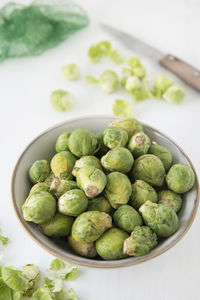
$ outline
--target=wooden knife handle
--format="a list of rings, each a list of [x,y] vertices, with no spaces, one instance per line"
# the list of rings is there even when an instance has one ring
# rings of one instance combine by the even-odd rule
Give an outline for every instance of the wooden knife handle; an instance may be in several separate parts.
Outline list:
[[[185,82],[192,87],[199,91],[200,91],[200,71],[189,64],[178,58],[173,55],[169,54],[165,56],[160,60],[160,64],[175,74],[179,77]]]

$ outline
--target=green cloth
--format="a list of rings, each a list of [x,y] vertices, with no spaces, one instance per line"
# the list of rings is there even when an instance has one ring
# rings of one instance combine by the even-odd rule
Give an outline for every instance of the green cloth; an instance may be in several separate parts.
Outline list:
[[[48,49],[56,46],[78,30],[88,25],[89,21],[88,17],[85,11],[70,0],[35,0],[29,6],[25,6],[11,2],[4,6],[0,11],[0,62],[11,57],[19,57],[35,55],[39,55]]]

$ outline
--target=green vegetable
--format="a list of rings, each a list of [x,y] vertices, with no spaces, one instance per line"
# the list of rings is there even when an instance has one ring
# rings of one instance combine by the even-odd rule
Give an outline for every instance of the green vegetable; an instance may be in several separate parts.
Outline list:
[[[158,196],[154,188],[143,180],[136,180],[132,186],[132,192],[131,196],[130,203],[133,207],[137,209],[148,200],[152,202],[158,202]]]
[[[161,95],[161,91],[160,89],[150,88],[150,83],[154,82],[154,79],[148,79],[144,80],[144,86],[145,92],[149,98],[153,98],[155,99],[160,98],[162,94]]]
[[[109,52],[109,57],[113,63],[114,62],[116,64],[120,64],[124,62],[125,59],[123,55],[120,54],[118,50],[113,50]]]
[[[29,178],[32,183],[43,182],[47,178],[50,173],[50,169],[49,164],[47,160],[36,160],[32,165],[29,170]]]
[[[50,190],[56,198],[60,198],[64,193],[74,189],[77,189],[78,187],[76,182],[71,180],[69,180],[59,179],[57,176],[52,182],[50,188]]]
[[[72,280],[74,279],[78,271],[78,268],[74,266],[70,265],[67,265],[62,261],[58,259],[54,259],[51,263],[48,271],[51,276],[62,280],[68,280],[66,281]]]
[[[99,158],[100,158],[104,155],[109,151],[109,148],[104,144],[103,139],[104,135],[103,132],[100,132],[96,134],[96,136],[99,142],[99,148],[95,155]]]
[[[74,251],[75,252],[79,255],[84,257],[93,258],[97,256],[97,254],[94,242],[83,242],[77,241],[70,235],[68,238],[68,242],[70,246]]]
[[[130,58],[126,61],[129,66],[130,66],[133,73],[133,75],[137,76],[139,79],[143,79],[145,77],[146,73],[146,71],[142,63],[141,62],[139,57],[132,57]]]
[[[12,291],[2,279],[1,277],[0,280],[0,300],[13,300],[13,299]]]
[[[163,95],[163,99],[170,103],[176,103],[176,104],[181,102],[185,96],[185,92],[183,88],[177,84],[174,84],[170,86]]]
[[[162,94],[173,84],[173,79],[167,76],[162,74],[158,74],[156,78],[155,79],[154,88],[156,91],[160,91],[157,93]]]
[[[127,132],[123,129],[110,126],[112,127],[108,127],[104,130],[103,137],[103,141],[106,146],[111,149],[115,148],[116,147],[125,147],[128,141],[128,136]]]
[[[125,88],[128,92],[132,93],[136,91],[141,90],[142,86],[142,84],[140,80],[137,76],[132,76],[128,77],[125,84]]]
[[[6,246],[8,244],[9,240],[9,238],[4,236],[0,234],[0,240],[3,246]]]
[[[79,157],[89,155],[93,155],[99,148],[99,143],[95,135],[91,131],[84,129],[75,129],[70,136],[68,145],[71,152],[77,157]]]
[[[193,170],[188,165],[184,164],[174,164],[170,169],[166,177],[166,182],[170,190],[171,190],[176,193],[180,194],[184,193],[188,191],[193,187],[195,180],[195,178]]]
[[[130,137],[134,134],[138,132],[142,132],[143,131],[143,127],[141,123],[137,120],[133,118],[127,118],[123,119],[118,119],[111,122],[110,122],[109,126],[112,126],[123,129],[128,132],[129,137]]]
[[[163,190],[158,192],[158,203],[166,203],[170,205],[172,205],[171,206],[175,212],[178,212],[182,205],[182,200],[181,196],[169,190]]]
[[[71,132],[64,132],[64,133],[58,136],[55,147],[56,152],[60,152],[69,150],[68,144],[69,138],[71,134]]]
[[[127,255],[123,253],[123,248],[124,240],[128,238],[128,234],[120,229],[116,228],[114,228],[107,230],[96,242],[96,248],[98,255],[102,257],[105,260],[113,260],[118,259],[125,258]]]
[[[73,154],[69,151],[63,151],[54,155],[51,161],[51,168],[55,177],[57,177],[61,179],[67,179],[69,180],[73,178],[72,172],[76,159]]]
[[[34,293],[32,297],[33,300],[43,300],[41,299],[50,300],[66,300],[67,298],[67,293],[66,291],[62,289],[62,282],[63,281],[59,280],[56,282],[53,281],[46,277],[44,279],[44,285],[39,287]]]
[[[132,256],[142,256],[148,254],[152,248],[154,248],[157,244],[157,237],[155,233],[147,226],[136,226],[131,234],[129,238],[124,241],[124,253],[129,255]]]
[[[79,215],[87,209],[88,203],[88,199],[83,191],[82,191],[78,189],[73,189],[63,194],[58,200],[58,209],[60,213],[70,216],[75,216],[75,217]]]
[[[62,73],[63,77],[69,80],[77,80],[79,78],[80,74],[80,70],[79,66],[73,63],[67,65],[62,68]]]
[[[128,148],[131,152],[135,158],[142,155],[147,153],[149,149],[150,145],[151,142],[149,137],[144,133],[142,132],[138,132],[140,133],[137,133],[131,137],[128,144]]]
[[[100,170],[94,167],[90,166],[86,166],[78,170],[76,176],[77,184],[85,193],[89,198],[93,198],[100,194],[104,189],[107,181],[106,178],[105,174]]]
[[[157,145],[151,145],[149,149],[149,153],[154,155],[158,157],[162,162],[166,172],[170,167],[172,163],[172,155],[171,153],[166,147],[162,146],[155,144]]]
[[[43,233],[48,236],[56,238],[63,237],[67,236],[71,231],[71,228],[74,221],[74,218],[70,216],[64,215],[60,213],[57,212],[55,216],[47,222],[40,224],[40,228]]]
[[[76,162],[74,166],[74,168],[72,172],[72,173],[75,177],[77,173],[82,167],[88,166],[92,166],[100,170],[102,170],[102,167],[100,161],[97,157],[93,156],[84,156],[82,157],[78,160]]]
[[[175,233],[177,230],[179,225],[179,221],[177,216],[175,212],[169,204],[163,203],[159,204],[155,203],[153,203],[150,201],[146,201],[139,209],[140,214],[141,214],[144,221],[158,236],[163,237],[168,237]]]
[[[106,55],[110,52],[111,46],[111,45],[109,41],[102,41],[95,45],[93,45],[89,48],[88,53],[88,55],[91,61],[95,63],[100,61],[99,60],[103,57],[101,56]]]
[[[67,300],[78,300],[78,298],[74,290],[75,289],[70,288],[67,292]]]
[[[101,163],[104,168],[109,171],[116,171],[127,174],[131,169],[133,165],[134,161],[134,159],[131,153],[128,149],[121,147],[116,147],[109,151],[108,151],[106,155],[101,158]]]
[[[107,175],[107,183],[104,191],[106,199],[108,199],[112,207],[116,209],[121,205],[126,204],[128,202],[132,192],[131,184],[129,179],[126,175],[119,172],[113,172]]]
[[[102,197],[98,197],[93,199],[89,201],[87,210],[90,211],[99,211],[104,212],[108,214],[111,214],[113,209],[112,208],[108,200],[101,196]]]
[[[118,89],[119,85],[119,81],[117,73],[111,70],[107,70],[103,72],[99,78],[98,83],[101,88],[102,89],[104,93],[112,93],[116,91]]]
[[[29,193],[29,196],[34,195],[32,194],[38,193],[42,191],[50,192],[49,191],[50,189],[48,185],[44,182],[39,182],[35,184],[31,189]]]
[[[130,77],[132,77],[134,74],[133,70],[129,68],[122,68],[122,76],[123,76],[121,80],[121,84],[124,88],[125,87],[127,79]]]
[[[75,102],[75,97],[70,93],[64,90],[55,90],[50,96],[50,102],[52,106],[55,110],[62,111],[66,111],[70,109],[73,105]]]
[[[131,96],[134,101],[139,102],[144,101],[147,97],[147,93],[144,91],[140,90],[136,90],[136,91],[130,93]]]
[[[130,233],[134,230],[135,226],[144,224],[143,223],[143,221],[141,217],[137,211],[132,207],[129,205],[122,205],[116,210],[114,214],[113,219],[116,225],[123,230],[129,233]]]
[[[133,115],[133,110],[132,105],[128,102],[124,100],[120,99],[116,99],[115,102],[114,104],[113,102],[112,108],[114,115],[118,116],[127,117],[132,117]]]
[[[165,175],[165,170],[163,165],[161,161],[157,156],[150,154],[146,154],[141,156],[136,159],[132,170],[132,176],[135,180],[139,179],[143,180],[152,185],[157,186],[162,186],[164,181]]]
[[[107,214],[103,212],[95,211],[87,211],[89,212],[85,212],[76,218],[75,222],[73,223],[72,230],[72,236],[76,241],[81,242],[86,242],[88,243],[96,241],[104,232],[106,230],[112,226],[112,221],[111,217]]]

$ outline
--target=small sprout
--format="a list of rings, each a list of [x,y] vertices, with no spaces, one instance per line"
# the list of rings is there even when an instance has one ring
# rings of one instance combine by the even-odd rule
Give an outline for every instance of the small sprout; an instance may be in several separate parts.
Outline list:
[[[124,100],[120,99],[116,99],[112,106],[112,108],[114,115],[119,116],[126,117],[128,118],[133,116],[133,109],[131,103],[128,102]]]
[[[74,221],[74,218],[70,216],[64,215],[57,212],[55,216],[47,222],[40,224],[40,228],[43,233],[48,236],[56,238],[63,237],[67,236],[71,231],[71,228]]]
[[[194,172],[193,171],[191,167],[185,164],[174,164],[170,169],[166,177],[166,182],[168,186],[169,189],[176,193],[180,194],[184,193],[188,191],[193,187],[195,180]]]
[[[98,62],[99,62],[103,55],[107,56],[109,54],[111,47],[111,43],[108,41],[102,41],[95,45],[93,45],[90,47],[88,51],[88,55],[91,61],[95,63]]]
[[[154,89],[159,91],[161,95],[162,94],[173,84],[173,79],[167,76],[162,74],[158,74],[156,78],[155,77]]]
[[[146,73],[146,71],[142,63],[141,62],[139,57],[132,57],[130,58],[126,61],[127,63],[131,68],[133,72],[133,75],[137,76],[139,79],[143,79],[145,77]]]
[[[78,268],[74,266],[70,265],[66,265],[64,262],[59,259],[54,259],[51,263],[48,271],[51,276],[59,279],[68,281],[74,279],[78,271]]]
[[[130,205],[137,209],[148,200],[152,202],[158,202],[158,196],[154,188],[143,180],[136,180],[132,186],[132,192],[130,201]]]
[[[182,205],[182,200],[181,196],[169,190],[163,190],[158,192],[158,203],[166,203],[170,205],[172,205],[171,206],[175,212],[178,212],[180,209]]]
[[[157,244],[157,237],[155,233],[147,226],[136,226],[131,234],[129,238],[124,241],[124,253],[129,255],[130,256],[143,256],[149,253],[151,249],[153,249]]]
[[[94,242],[83,242],[77,241],[70,235],[68,238],[68,242],[71,248],[79,255],[84,257],[93,258],[97,256],[97,254]]]
[[[139,90],[140,91],[142,87],[142,84],[140,80],[137,76],[131,76],[129,77],[128,77],[126,81],[125,88],[129,93],[134,93],[134,92]]]
[[[101,162],[103,167],[107,170],[112,172],[115,171],[116,171],[127,174],[131,169],[133,165],[134,161],[134,159],[131,153],[128,149],[121,147],[117,147],[107,152],[107,154],[101,158]]]
[[[81,242],[86,242],[88,243],[96,241],[104,232],[105,231],[112,226],[112,218],[107,214],[103,212],[97,211],[87,211],[82,214],[76,218],[75,222],[73,223],[72,230],[72,236],[76,241]]]
[[[160,98],[162,94],[161,95],[161,91],[160,89],[150,88],[149,84],[150,86],[150,82],[151,83],[155,80],[153,79],[147,79],[145,80],[144,81],[144,87],[146,95],[150,98],[154,98],[155,99]]]
[[[128,238],[128,234],[120,229],[116,228],[112,228],[108,230],[96,241],[96,249],[99,256],[100,256],[105,260],[114,260],[118,259],[125,258],[127,255],[123,253],[123,248],[124,240]]]
[[[70,216],[74,216],[75,217],[79,215],[86,210],[86,209],[88,205],[88,199],[83,191],[82,191],[78,189],[73,189],[63,194],[58,200],[58,209],[60,213]]]
[[[93,198],[100,194],[104,189],[106,184],[106,175],[100,170],[92,166],[86,166],[78,170],[76,176],[77,184],[85,193],[89,198]]]
[[[147,97],[147,96],[146,92],[145,92],[141,90],[140,91],[138,90],[136,91],[135,91],[131,93],[130,94],[133,100],[137,102],[139,102],[144,101]]]
[[[96,198],[95,198],[89,201],[87,210],[90,211],[99,211],[104,212],[108,214],[111,214],[113,210],[109,202],[106,198],[102,197],[98,197]]]
[[[110,126],[105,129],[103,134],[103,138],[104,146],[105,144],[108,148],[112,149],[116,147],[125,147],[128,141],[128,135],[126,131],[124,129]]]
[[[131,195],[132,191],[132,189],[131,184],[129,179],[125,174],[118,172],[113,172],[108,174],[107,179],[107,184],[105,190],[105,195],[106,199],[108,199],[110,203],[113,208],[117,209],[120,205],[127,204]]]
[[[38,266],[37,266],[33,264],[28,264],[22,267],[23,276],[24,275],[28,278],[29,282],[29,286],[28,290],[24,293],[24,297],[25,296],[31,297],[34,291],[35,286],[38,280],[39,280],[40,272]]]
[[[98,140],[95,135],[95,134],[88,130],[84,129],[75,129],[70,136],[68,145],[70,150],[76,157],[80,157],[88,155],[93,155],[99,148],[99,144]]]
[[[55,147],[56,152],[60,152],[69,150],[68,144],[69,138],[71,134],[71,132],[64,132],[64,133],[58,136]]]
[[[142,132],[138,132],[140,133],[137,133],[131,137],[128,144],[128,148],[131,152],[133,155],[133,157],[137,157],[147,153],[149,149],[150,145],[151,142],[149,137],[144,133]]]
[[[99,78],[99,79],[98,83],[101,88],[102,89],[104,93],[112,93],[116,91],[118,89],[119,85],[119,81],[117,73],[111,70],[107,70],[103,72]]]
[[[59,111],[66,111],[70,109],[73,105],[75,102],[75,97],[70,93],[66,91],[62,90],[55,90],[50,96],[50,102],[53,108]]]
[[[80,69],[78,65],[73,63],[67,65],[62,68],[62,73],[63,77],[67,79],[68,80],[77,80],[79,78],[80,74]]]
[[[44,182],[39,182],[35,184],[31,189],[29,193],[29,196],[34,195],[32,194],[38,193],[42,191],[50,192],[49,191],[50,189],[48,185]]]
[[[118,50],[113,50],[109,52],[109,57],[111,60],[112,61],[116,64],[121,64],[125,61],[125,57],[124,56],[120,54]]]
[[[122,205],[116,210],[114,214],[113,219],[116,225],[123,230],[129,233],[131,233],[137,225],[141,226],[143,223],[142,217],[140,215],[134,208],[129,205]]]
[[[44,191],[41,191],[41,192],[34,194],[27,198],[25,202],[22,207],[23,215],[24,219],[29,222],[33,222],[37,224],[40,224],[45,222],[49,220],[55,215],[56,209],[56,201],[54,197],[48,192]]]
[[[180,103],[183,99],[185,96],[185,92],[183,88],[177,84],[174,84],[170,86],[163,95],[163,99],[170,103]]]
[[[69,180],[59,179],[57,176],[52,182],[50,188],[50,190],[56,198],[60,198],[64,193],[74,189],[77,189],[78,187],[75,181]]]
[[[57,177],[61,179],[67,179],[69,180],[73,178],[72,172],[76,159],[73,154],[69,151],[63,151],[54,155],[51,161],[51,168],[55,177]]]
[[[150,201],[146,201],[139,209],[139,211],[146,225],[150,227],[159,237],[168,237],[175,233],[177,230],[179,226],[179,220],[175,212],[169,204],[163,203],[159,204],[155,203],[153,203]]]
[[[97,157],[93,156],[84,156],[82,157],[78,160],[76,162],[74,166],[74,168],[72,172],[72,173],[75,177],[76,175],[79,170],[80,169],[86,166],[92,166],[100,170],[102,170],[102,167],[100,161]]]
[[[150,184],[156,186],[162,186],[164,181],[165,175],[165,170],[163,165],[161,161],[157,156],[150,154],[146,154],[137,158],[135,161],[132,172],[132,176],[134,180],[140,179],[145,181]]]
[[[141,123],[137,120],[133,118],[127,118],[123,119],[118,119],[111,122],[110,122],[109,126],[111,126],[124,129],[125,130],[126,130],[129,136],[130,137],[136,133],[139,132],[143,132],[143,127]]]
[[[50,173],[50,169],[49,164],[47,160],[36,160],[32,165],[29,170],[29,178],[32,183],[36,184],[36,183],[45,181],[45,180],[48,176]]]
[[[151,145],[149,149],[149,153],[154,155],[158,157],[162,162],[166,172],[170,167],[172,163],[172,155],[170,151],[165,147],[160,145],[154,144],[156,145]]]

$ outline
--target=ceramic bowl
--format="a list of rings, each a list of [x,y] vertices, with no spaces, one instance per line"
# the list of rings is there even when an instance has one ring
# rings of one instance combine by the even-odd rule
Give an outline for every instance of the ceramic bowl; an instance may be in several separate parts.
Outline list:
[[[20,223],[31,238],[47,251],[65,261],[90,267],[107,268],[129,266],[149,260],[163,253],[175,245],[186,233],[190,227],[195,217],[197,211],[199,199],[199,188],[197,176],[194,168],[190,160],[184,152],[167,136],[155,129],[147,125],[143,124],[145,133],[150,136],[151,140],[155,141],[159,144],[167,147],[171,152],[173,156],[173,163],[184,163],[190,165],[195,174],[196,178],[194,187],[187,193],[183,197],[183,205],[179,213],[180,222],[180,226],[177,232],[170,237],[164,240],[154,249],[147,255],[140,257],[131,257],[119,260],[109,261],[104,261],[100,259],[90,259],[78,256],[70,249],[65,241],[55,241],[42,234],[39,230],[37,225],[24,221],[21,208],[27,196],[31,186],[27,176],[29,168],[34,161],[40,159],[45,159],[50,160],[55,152],[54,148],[57,136],[66,131],[71,131],[77,128],[85,128],[94,132],[102,131],[106,128],[108,123],[116,118],[112,116],[100,115],[94,115],[92,116],[86,116],[70,120],[57,125],[47,130],[32,141],[23,152],[17,162],[13,173],[11,190],[14,209]]]

